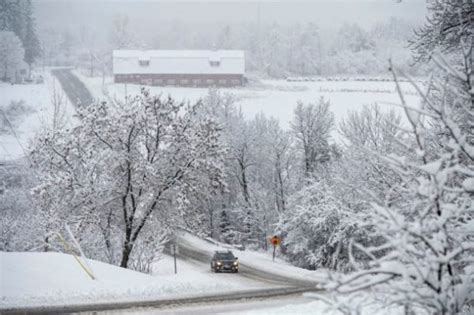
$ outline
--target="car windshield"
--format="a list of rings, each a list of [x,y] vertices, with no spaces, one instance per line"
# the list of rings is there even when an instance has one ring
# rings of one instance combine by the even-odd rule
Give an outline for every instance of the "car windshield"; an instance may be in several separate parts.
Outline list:
[[[234,260],[234,258],[233,254],[229,252],[230,253],[217,253],[216,258],[222,260]]]

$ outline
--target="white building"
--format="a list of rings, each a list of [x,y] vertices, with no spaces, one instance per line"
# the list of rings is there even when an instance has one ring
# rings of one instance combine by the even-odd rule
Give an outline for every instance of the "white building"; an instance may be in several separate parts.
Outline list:
[[[244,52],[239,50],[148,50],[144,51],[138,50],[113,50],[113,65],[114,81],[117,83],[129,83],[164,86],[165,85],[188,86],[206,87],[211,86],[238,86],[244,84],[245,64]]]

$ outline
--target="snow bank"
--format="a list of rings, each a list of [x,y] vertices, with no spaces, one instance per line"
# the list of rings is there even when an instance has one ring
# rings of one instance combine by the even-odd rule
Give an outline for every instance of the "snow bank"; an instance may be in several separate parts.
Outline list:
[[[155,276],[148,275],[93,260],[88,260],[98,279],[94,281],[88,277],[71,255],[59,253],[12,253],[0,252],[1,278],[1,286],[0,309],[16,307],[45,306],[103,303],[121,301],[136,301],[228,291],[236,291],[249,288],[260,288],[262,284],[255,281],[235,277],[230,281],[230,275],[221,274],[217,275],[211,273],[207,265],[200,266],[182,261],[178,262],[178,274],[174,274],[173,263],[171,257],[166,257],[155,266]]]
[[[250,310],[230,312],[225,314],[232,315],[282,315],[295,314],[306,315],[314,314],[337,315],[344,314],[339,311],[329,308],[328,305],[321,301],[313,300],[308,299],[307,303],[291,304],[280,306],[276,306],[263,308],[259,308],[254,310]],[[403,309],[392,307],[384,307],[383,309],[381,304],[368,307],[361,310],[361,315],[400,315],[404,314]],[[366,297],[370,299],[370,295]]]

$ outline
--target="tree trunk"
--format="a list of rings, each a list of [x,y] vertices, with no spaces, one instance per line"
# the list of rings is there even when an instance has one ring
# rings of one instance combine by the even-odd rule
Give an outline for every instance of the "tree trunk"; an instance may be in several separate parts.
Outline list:
[[[133,244],[129,241],[125,240],[124,243],[124,245],[122,251],[122,259],[120,265],[120,267],[125,268],[127,268],[131,253],[133,248]]]
[[[214,236],[214,223],[213,218],[214,214],[214,210],[211,204],[209,202],[208,207],[209,219],[210,231],[209,235],[212,239]]]
[[[129,259],[133,248],[133,242],[131,241],[132,237],[132,230],[130,222],[126,227],[125,234],[125,238],[122,250],[122,259],[120,265],[120,267],[127,268]]]
[[[48,252],[50,247],[49,241],[49,237],[47,235],[44,241],[45,243],[44,248],[44,252]]]
[[[246,172],[246,167],[244,164],[243,160],[238,160],[241,172],[240,184],[241,184],[242,189],[242,193],[245,201],[250,208],[250,196],[249,192],[247,179]]]

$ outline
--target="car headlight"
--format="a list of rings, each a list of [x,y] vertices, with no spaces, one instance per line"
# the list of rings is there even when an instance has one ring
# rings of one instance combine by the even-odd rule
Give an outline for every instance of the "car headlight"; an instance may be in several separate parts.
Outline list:
[[[235,266],[239,265],[238,264],[238,262],[236,261],[232,264]]]
[[[217,262],[217,265],[221,265],[222,263],[221,262]]]

